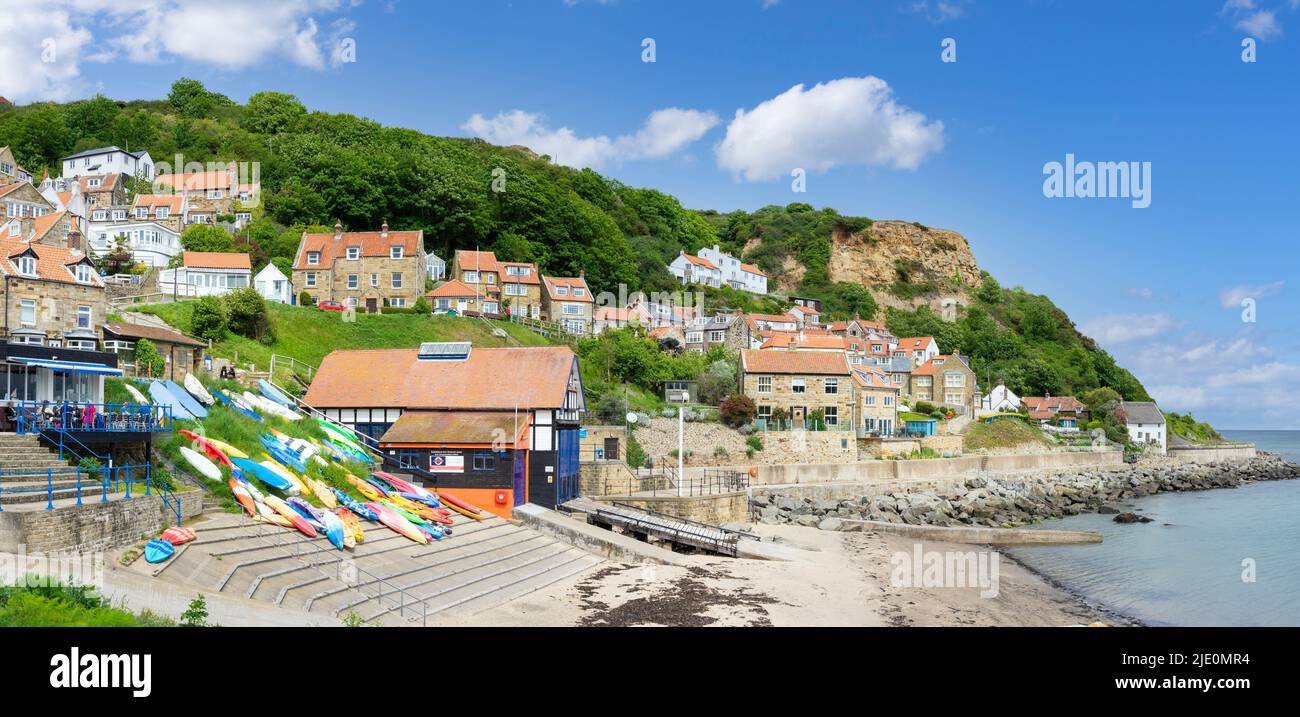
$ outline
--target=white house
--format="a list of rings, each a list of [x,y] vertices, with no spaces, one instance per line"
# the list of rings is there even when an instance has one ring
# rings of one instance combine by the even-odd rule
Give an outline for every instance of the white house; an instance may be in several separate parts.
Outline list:
[[[720,245],[715,245],[711,248],[704,248],[699,251],[699,257],[709,262],[718,268],[721,274],[721,281],[732,288],[758,294],[767,294],[767,275],[756,266],[742,262],[737,258],[720,250]]]
[[[446,261],[432,253],[426,254],[426,274],[428,279],[435,282],[439,281],[446,276]]]
[[[1135,443],[1144,444],[1164,455],[1167,450],[1167,437],[1166,422],[1162,412],[1155,402],[1136,402],[1122,401],[1120,410],[1131,440]]]
[[[120,174],[152,181],[154,175],[154,162],[147,151],[131,152],[113,146],[82,151],[62,159],[62,177],[67,178],[91,175]]]
[[[150,267],[164,268],[168,266],[172,258],[182,251],[180,235],[169,227],[152,220],[139,220],[129,219],[124,221],[90,222],[88,235],[90,252],[99,257],[114,250],[119,240],[132,252],[134,261]]]
[[[897,338],[892,350],[893,358],[910,358],[916,366],[921,366],[941,353],[936,340],[931,336],[919,337]]]
[[[702,284],[714,287],[721,287],[724,279],[720,268],[710,261],[701,257],[687,254],[683,251],[668,266],[669,271],[680,281],[684,284]]]
[[[1017,412],[1021,404],[1020,398],[1003,384],[999,384],[990,391],[981,401],[981,411],[987,413],[1010,412]]]
[[[254,278],[253,285],[261,296],[267,300],[287,304],[291,303],[292,295],[291,281],[272,263],[268,263]]]
[[[195,252],[185,251],[182,255],[182,264],[179,268],[167,269],[159,272],[159,292],[194,297],[221,295],[233,290],[250,286],[251,274],[251,263],[248,253],[222,252]]]

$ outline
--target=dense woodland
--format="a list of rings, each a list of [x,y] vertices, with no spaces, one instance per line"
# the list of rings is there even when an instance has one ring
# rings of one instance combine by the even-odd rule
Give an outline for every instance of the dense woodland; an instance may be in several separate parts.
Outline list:
[[[259,92],[242,106],[190,79],[180,79],[164,100],[119,102],[102,96],[64,104],[45,103],[0,109],[0,146],[11,145],[19,163],[39,178],[45,169],[57,176],[63,155],[106,145],[149,150],[156,162],[172,162],[178,153],[188,162],[260,162],[263,197],[246,232],[232,239],[211,228],[195,228],[182,238],[188,248],[201,250],[248,249],[258,267],[272,260],[286,272],[303,229],[327,231],[338,218],[349,230],[373,230],[386,218],[393,229],[424,230],[427,249],[446,258],[457,248],[492,249],[503,260],[537,262],[544,273],[573,276],[584,270],[594,291],[670,290],[676,285],[666,266],[678,253],[716,244],[778,277],[792,256],[805,270],[799,293],[823,300],[827,318],[872,317],[886,321],[898,336],[935,335],[944,351],[970,355],[981,381],[1003,382],[1022,395],[1077,395],[1104,385],[1132,400],[1149,398],[1140,383],[1091,340],[1078,333],[1070,319],[1046,297],[1000,286],[989,276],[957,322],[948,322],[926,309],[881,312],[866,286],[829,282],[827,270],[833,229],[861,231],[871,220],[801,203],[726,213],[687,210],[675,197],[653,189],[633,188],[594,172],[558,166],[524,148],[495,146],[476,139],[435,137],[350,115],[308,111],[293,95]],[[782,301],[722,290],[709,292],[708,305],[751,310],[780,310]]]

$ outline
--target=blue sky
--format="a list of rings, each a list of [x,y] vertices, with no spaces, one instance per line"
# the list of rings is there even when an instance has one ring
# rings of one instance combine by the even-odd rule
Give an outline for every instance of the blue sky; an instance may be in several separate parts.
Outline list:
[[[231,0],[221,6],[169,0],[55,0],[43,5],[0,0],[0,31],[40,47],[37,37],[58,37],[60,61],[33,66],[21,43],[0,51],[0,93],[19,101],[84,97],[99,91],[116,98],[161,97],[176,76],[191,76],[241,101],[263,88],[295,93],[312,109],[352,113],[432,133],[536,142],[566,163],[589,164],[629,184],[673,192],[689,207],[726,210],[801,201],[876,218],[902,218],[963,233],[981,265],[1007,284],[1049,295],[1145,383],[1166,410],[1188,410],[1228,428],[1300,427],[1300,304],[1296,290],[1296,177],[1300,0],[1229,0],[1225,2],[1070,2],[1046,0],[895,0],[891,2],[558,0],[448,2],[304,0],[274,3]],[[1151,162],[1151,205],[1137,210],[1124,198],[1045,198],[1043,166],[1069,153],[1081,161]],[[356,62],[339,62],[334,53],[341,38],[355,39]],[[807,168],[807,192],[794,194],[787,166]],[[957,62],[941,62],[943,38],[956,40]],[[1256,299],[1256,322],[1242,321],[1242,297]],[[1243,63],[1241,42],[1256,39],[1257,62]],[[655,63],[642,62],[644,38],[655,40]]]

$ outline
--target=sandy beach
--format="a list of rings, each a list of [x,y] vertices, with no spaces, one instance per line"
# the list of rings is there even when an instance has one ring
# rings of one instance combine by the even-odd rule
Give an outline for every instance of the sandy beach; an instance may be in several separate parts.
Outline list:
[[[449,624],[483,626],[1065,626],[1112,620],[1007,558],[1000,558],[998,595],[983,598],[978,587],[896,587],[891,584],[891,555],[913,552],[918,542],[907,538],[860,532],[829,532],[793,525],[758,525],[756,531],[802,549],[800,560],[786,562],[689,555],[684,566],[636,565],[608,562],[574,579]],[[987,550],[978,546],[923,542],[922,551],[956,551]]]

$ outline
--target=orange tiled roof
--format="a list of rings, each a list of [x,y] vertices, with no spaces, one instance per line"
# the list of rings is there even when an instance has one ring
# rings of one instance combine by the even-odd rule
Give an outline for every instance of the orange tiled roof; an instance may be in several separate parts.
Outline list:
[[[249,254],[234,252],[200,252],[184,251],[183,256],[183,265],[187,268],[210,269],[247,269],[251,271],[251,264]]]
[[[584,277],[569,278],[559,277],[542,277],[550,298],[554,301],[571,301],[589,303],[595,303]],[[569,287],[569,295],[563,296],[557,295],[556,288],[562,286]],[[583,297],[573,296],[573,288],[583,288]]]
[[[1071,396],[1052,397],[1025,397],[1021,399],[1029,410],[1029,417],[1035,419],[1044,419],[1051,418],[1062,412],[1081,412],[1087,409],[1083,403]]]
[[[751,318],[755,321],[765,321],[771,323],[796,323],[796,320],[788,315],[777,315],[752,313],[745,316]]]
[[[882,370],[874,368],[868,368],[854,367],[853,371],[854,377],[858,384],[864,387],[873,388],[886,388],[898,390],[898,387],[891,383],[888,377]]]
[[[901,338],[897,339],[899,350],[921,350],[926,348],[935,341],[933,337],[927,336],[925,337],[919,337]]]
[[[696,256],[688,254],[682,254],[690,263],[707,268],[708,269],[717,270],[718,267],[706,259]]]
[[[845,354],[836,352],[795,350],[791,351],[756,350],[749,349],[741,351],[741,369],[746,373],[803,374],[830,375],[850,375],[850,368]]]
[[[493,251],[456,250],[454,258],[454,262],[462,271],[469,270],[485,272],[500,272],[500,266]]]
[[[955,355],[939,355],[931,358],[913,371],[913,375],[932,375],[953,366],[957,366],[966,370],[971,370],[960,357]],[[940,360],[943,363],[935,363]]]
[[[108,174],[104,175],[86,175],[77,178],[82,193],[109,191],[115,188],[118,180],[119,174]],[[101,179],[100,185],[93,187],[89,185],[89,179]]]
[[[348,350],[331,352],[322,362],[304,399],[306,403],[319,408],[348,408],[377,407],[417,409],[479,410],[504,410],[563,407],[570,373],[577,358],[568,347],[487,348],[473,347],[468,358],[462,361],[419,361],[417,349]]]
[[[525,262],[511,262],[497,261],[500,268],[500,272],[499,281],[504,284],[508,283],[540,285],[541,281],[540,277],[540,273],[536,264]],[[530,269],[529,273],[525,276],[510,275],[507,271],[507,267],[526,267]]]
[[[18,277],[16,258],[30,250],[37,256],[36,268],[39,279],[70,284],[78,284],[72,266],[88,261],[86,255],[79,251],[62,247],[28,243],[19,239],[5,237],[0,239],[0,273]],[[92,271],[90,283],[85,285],[100,287],[104,286],[97,273]]]
[[[754,274],[766,277],[767,275],[760,269],[754,265],[745,263],[741,263],[740,266],[743,271]]]
[[[399,245],[403,247],[403,254],[405,258],[417,257],[423,242],[422,231],[389,231],[385,237],[382,231],[370,232],[345,232],[337,239],[335,233],[303,233],[300,245],[293,268],[297,270],[331,268],[336,259],[346,257],[346,248],[351,247],[360,247],[360,257],[388,257],[391,253],[391,247]],[[320,261],[317,265],[306,262],[308,252],[320,252]]]
[[[31,236],[26,239],[29,241],[38,241],[48,233],[68,212],[64,211],[59,211],[46,214],[33,220],[33,232]]]
[[[798,349],[846,350],[847,344],[843,337],[820,334],[806,334],[801,337],[798,333],[784,332],[776,332],[762,344],[761,349],[786,348],[793,345]]]
[[[179,195],[157,194],[140,194],[135,197],[132,205],[133,208],[146,207],[152,209],[163,207],[168,208],[170,212],[173,216],[180,214],[184,198]]]
[[[452,279],[429,291],[425,295],[431,298],[458,298],[479,296],[477,291],[460,281]]]

